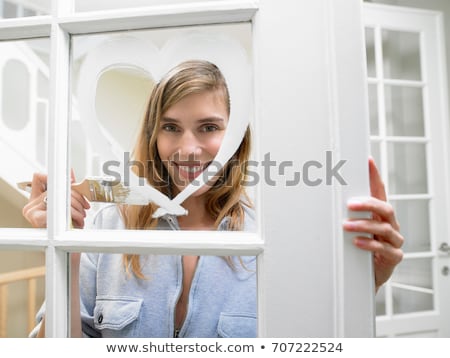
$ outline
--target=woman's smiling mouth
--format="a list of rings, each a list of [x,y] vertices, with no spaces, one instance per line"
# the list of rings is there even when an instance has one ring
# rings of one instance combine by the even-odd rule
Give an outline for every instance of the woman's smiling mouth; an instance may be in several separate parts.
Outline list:
[[[200,164],[197,162],[193,163],[179,162],[173,162],[174,167],[177,169],[179,176],[180,179],[184,179],[187,180],[192,181],[195,179],[209,166],[210,162],[208,162],[204,164]]]

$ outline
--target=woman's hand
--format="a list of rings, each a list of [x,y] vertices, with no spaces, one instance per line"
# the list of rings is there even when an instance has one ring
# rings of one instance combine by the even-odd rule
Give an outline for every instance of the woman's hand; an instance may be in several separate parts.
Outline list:
[[[35,173],[33,176],[31,194],[28,203],[24,207],[22,211],[23,215],[31,225],[35,228],[42,228],[46,227],[47,221],[47,215],[46,210],[47,206],[46,201],[47,180],[47,176],[43,174]]]
[[[374,257],[375,284],[376,290],[388,280],[397,264],[401,262],[403,255],[402,247],[404,240],[403,236],[399,233],[400,227],[398,222],[397,222],[393,208],[390,204],[386,202],[386,195],[385,188],[377,168],[372,158],[369,158],[369,170],[371,194],[371,198],[360,198],[348,201],[348,209],[355,212],[368,211],[372,213],[372,219],[349,219],[344,222],[344,229],[349,232],[358,232],[372,234],[373,238],[358,236],[354,238],[354,245],[360,249],[372,252]]]
[[[33,176],[31,193],[29,201],[24,207],[22,211],[23,215],[34,228],[45,228],[47,225],[47,206],[46,202],[47,194],[47,175],[36,173]],[[89,202],[80,194],[72,189],[71,194],[71,214],[73,227],[78,228],[83,228],[86,215],[86,210],[90,208]],[[72,171],[71,178],[71,183],[75,182],[75,178]]]

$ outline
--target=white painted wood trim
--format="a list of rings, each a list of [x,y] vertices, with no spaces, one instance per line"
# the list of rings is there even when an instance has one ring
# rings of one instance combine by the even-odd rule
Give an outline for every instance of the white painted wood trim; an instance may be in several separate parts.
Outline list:
[[[326,22],[331,25],[329,29],[331,57],[330,62],[332,70],[330,78],[331,99],[333,111],[330,116],[333,142],[339,158],[349,158],[346,173],[349,182],[347,186],[337,185],[333,187],[334,203],[332,210],[335,215],[333,231],[336,235],[335,241],[336,245],[334,257],[336,261],[336,296],[335,337],[372,337],[375,333],[374,288],[372,255],[356,249],[352,244],[353,235],[342,232],[342,223],[349,215],[346,206],[347,201],[354,196],[370,196],[367,165],[369,149],[369,115],[367,103],[368,93],[366,82],[366,71],[364,33],[362,19],[362,5],[360,1],[330,0],[328,3],[330,19]],[[353,20],[348,22],[349,14]],[[351,33],[352,41],[348,40]]]
[[[70,35],[59,27],[57,19],[70,11],[71,2],[64,2],[52,0],[52,14],[50,68],[50,104],[48,138],[48,203],[47,229],[49,244],[46,250],[46,310],[45,331],[46,337],[64,338],[69,335],[69,280],[68,254],[58,249],[54,246],[55,239],[68,229],[70,218],[70,213],[66,203],[70,202],[68,155],[68,133],[70,106],[69,102],[70,82]]]
[[[368,177],[367,168],[369,137],[363,34],[362,30],[360,1],[339,0],[317,1],[283,1],[283,6],[268,0],[262,2],[254,23],[255,58],[259,59],[255,67],[258,129],[256,135],[259,139],[259,153],[270,152],[273,159],[310,160],[327,148],[338,158],[348,159],[344,174],[349,181],[348,186],[342,187],[337,184],[315,188],[304,186],[293,187],[261,185],[261,197],[262,233],[266,248],[258,259],[259,318],[259,337],[341,337],[374,336],[374,282],[372,274],[371,255],[354,248],[351,235],[343,234],[342,220],[347,217],[346,202],[350,197],[368,195]],[[281,34],[295,34],[287,41],[278,41]]]
[[[98,231],[82,230],[75,230],[66,234],[54,243],[55,247],[69,251],[87,251],[119,253],[124,252],[162,254],[181,254],[222,255],[257,255],[262,252],[264,248],[263,243],[255,233],[239,232],[220,232],[210,231],[180,232],[163,231],[105,230]]]
[[[23,18],[13,19],[0,19],[0,40],[11,40],[32,38],[45,37],[50,36],[51,30],[51,25],[52,17],[47,15],[45,16],[27,17]]]
[[[204,2],[172,5],[156,6],[145,8],[139,8],[77,13],[68,17],[64,17],[59,20],[59,25],[71,34],[82,34],[100,32],[153,28],[175,26],[218,24],[236,22],[247,22],[251,20],[258,8],[258,1],[233,1],[213,2]]]
[[[376,318],[377,326],[377,335],[381,337],[394,337],[397,332],[408,332],[412,326],[417,327],[421,327],[421,332],[438,331],[439,329],[439,314],[436,312],[423,312],[419,313],[396,315],[394,318],[383,316]]]

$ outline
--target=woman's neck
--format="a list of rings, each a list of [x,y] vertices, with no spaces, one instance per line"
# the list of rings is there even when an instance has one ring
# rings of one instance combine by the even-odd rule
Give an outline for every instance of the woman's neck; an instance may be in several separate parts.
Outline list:
[[[207,212],[206,207],[206,201],[204,195],[197,196],[192,196],[185,200],[182,205],[188,212],[188,216],[182,216],[178,217],[178,221],[181,229],[188,230],[210,230],[214,229],[214,223],[215,221],[211,214]]]

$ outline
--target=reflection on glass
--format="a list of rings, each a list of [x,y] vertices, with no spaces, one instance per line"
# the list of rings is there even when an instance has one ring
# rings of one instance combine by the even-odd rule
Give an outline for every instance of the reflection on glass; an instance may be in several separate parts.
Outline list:
[[[417,143],[388,143],[388,161],[389,165],[388,172],[389,194],[424,194],[428,193],[427,169],[426,160],[426,148],[425,144]]]
[[[408,80],[421,80],[420,46],[420,38],[419,33],[405,32],[386,30],[382,30],[383,48],[384,78]]]
[[[368,77],[376,77],[376,72],[375,51],[374,28],[365,28],[365,43],[366,49],[367,69],[367,73]]]
[[[24,181],[30,181],[34,172],[46,173],[46,156],[47,130],[49,99],[48,89],[49,83],[49,58],[50,43],[48,39],[36,39],[23,41],[5,41],[0,43],[0,144],[0,151],[2,155],[2,165],[0,171],[0,227],[29,227],[28,222],[22,217],[22,209],[28,199],[28,194],[17,189],[16,183]]]
[[[429,204],[428,200],[407,200],[403,201],[398,201],[392,202],[396,212],[397,220],[401,223],[402,235],[407,238],[402,248],[405,253],[416,252],[425,252],[431,250],[429,212]]]
[[[391,136],[425,136],[424,123],[424,116],[422,90],[421,88],[416,88],[393,86],[385,86],[386,128],[387,126],[387,134]]]
[[[14,18],[27,17],[32,16],[45,15],[50,13],[51,1],[49,0],[29,0],[25,1],[9,0],[0,0],[0,18]]]
[[[379,135],[379,130],[378,105],[378,101],[377,86],[375,85],[369,84],[368,88],[369,102],[370,125],[370,134],[373,135]]]
[[[45,263],[44,253],[40,252],[0,251],[0,313],[0,337],[20,338],[28,336],[35,324],[35,316],[37,311],[44,301],[45,289],[44,269]]]

